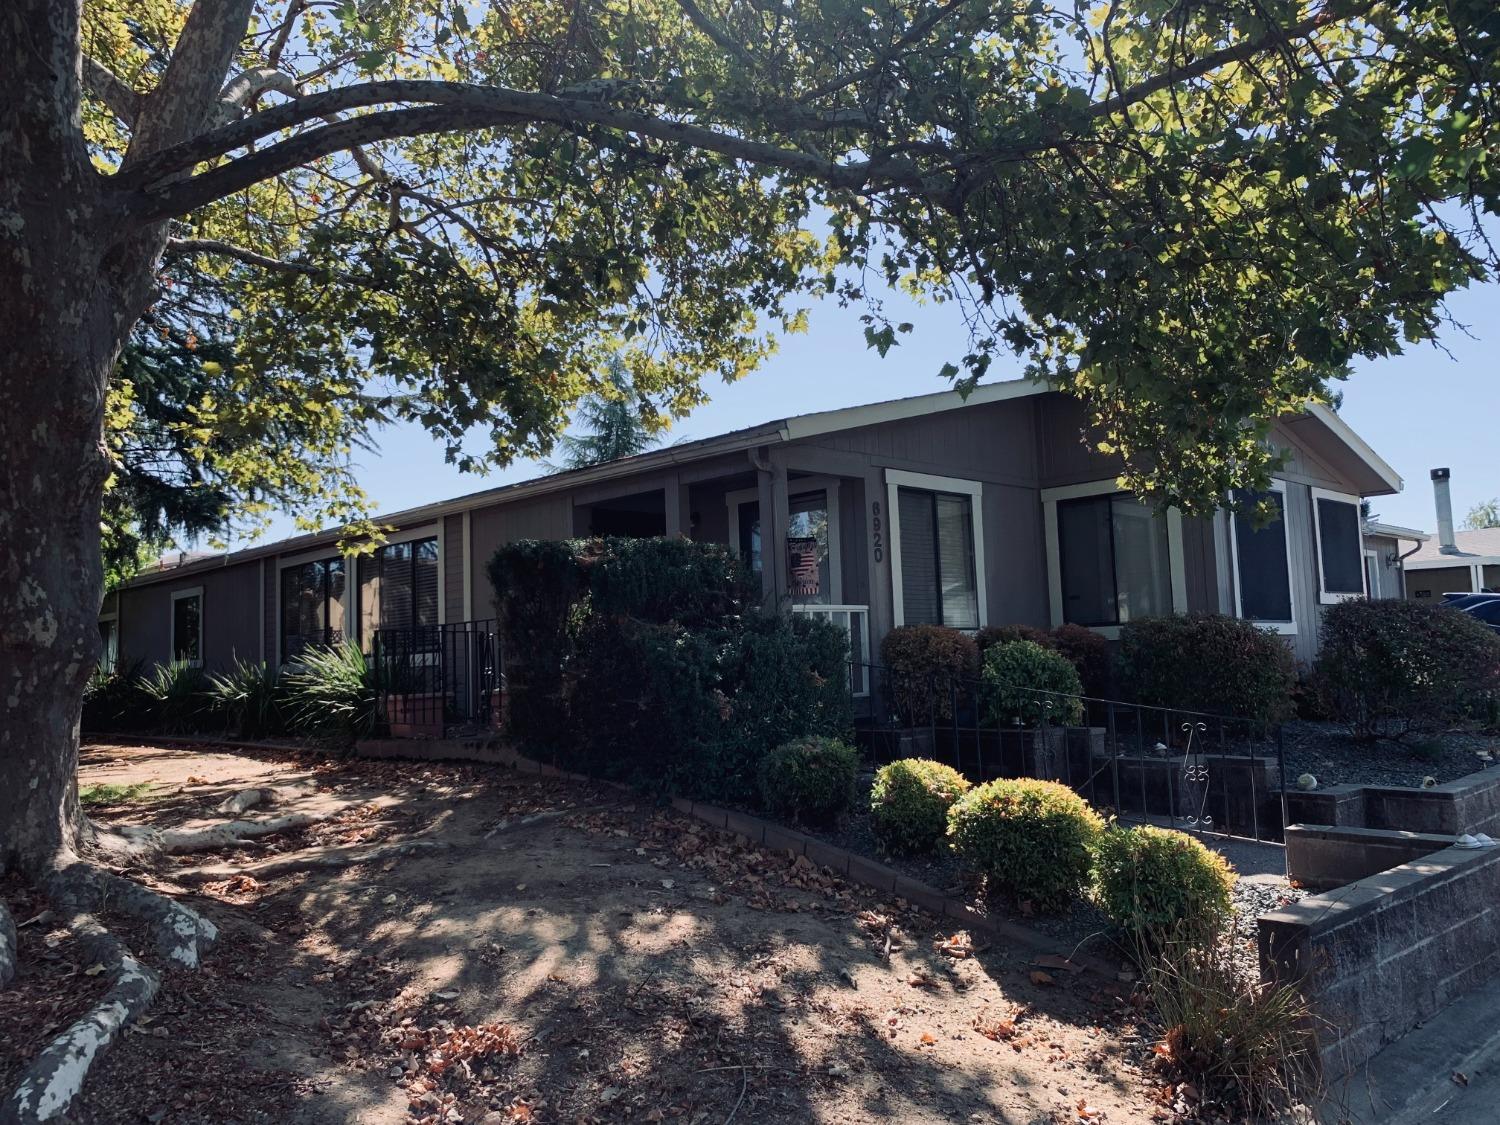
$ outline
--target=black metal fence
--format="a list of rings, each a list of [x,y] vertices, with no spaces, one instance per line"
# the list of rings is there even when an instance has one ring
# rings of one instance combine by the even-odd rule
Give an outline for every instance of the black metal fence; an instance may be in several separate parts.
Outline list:
[[[948,762],[975,783],[999,777],[1033,777],[1065,783],[1097,808],[1126,820],[1263,841],[1281,840],[1286,783],[1281,726],[1229,716],[1009,686],[1003,703],[980,679],[957,679],[927,685],[903,683],[887,668],[871,665],[863,670],[884,686],[876,701],[880,718],[860,728],[861,740],[878,763],[913,756]]]
[[[493,619],[405,629],[380,629],[375,632],[372,653],[380,718],[395,736],[436,737],[498,726],[501,706],[502,679],[499,637]]]

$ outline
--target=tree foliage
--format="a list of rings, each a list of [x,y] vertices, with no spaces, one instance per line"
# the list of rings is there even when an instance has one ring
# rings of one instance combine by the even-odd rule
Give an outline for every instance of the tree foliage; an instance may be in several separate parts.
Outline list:
[[[609,383],[605,390],[588,394],[579,402],[573,423],[582,427],[580,434],[562,434],[558,441],[562,454],[561,464],[548,466],[554,471],[565,471],[589,467],[647,451],[661,440],[652,425],[658,424],[654,418],[642,418],[639,400],[628,383],[623,364],[612,359],[609,365]]]
[[[1385,355],[1438,330],[1444,294],[1486,275],[1496,262],[1478,218],[1497,209],[1497,14],[1489,0],[1354,0],[1210,5],[1124,0],[1056,8],[1041,0],[750,3],[671,0],[561,4],[550,1],[228,4],[219,18],[249,15],[209,129],[163,150],[132,154],[134,113],[148,111],[190,7],[168,0],[90,0],[85,9],[85,128],[98,164],[137,221],[173,220],[166,261],[212,281],[222,295],[206,308],[159,295],[178,315],[237,316],[231,347],[250,384],[227,388],[249,410],[291,388],[329,415],[303,468],[334,467],[378,419],[420,421],[465,469],[546,453],[584,395],[612,396],[606,357],[618,356],[645,409],[669,418],[703,401],[705,380],[740,378],[802,322],[807,299],[826,296],[865,306],[866,342],[884,355],[911,327],[887,319],[878,297],[887,284],[962,306],[973,333],[942,372],[969,386],[1006,355],[1087,401],[1107,447],[1125,454],[1137,490],[1202,509],[1229,486],[1263,484],[1272,462],[1263,441],[1275,416],[1325,395],[1355,357]]]
[[[1500,527],[1500,498],[1493,498],[1487,501],[1474,505],[1469,511],[1465,520],[1465,529],[1476,530]]]

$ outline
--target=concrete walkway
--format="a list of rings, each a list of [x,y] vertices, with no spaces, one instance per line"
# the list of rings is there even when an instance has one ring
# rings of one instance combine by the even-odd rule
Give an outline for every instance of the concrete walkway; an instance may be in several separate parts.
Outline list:
[[[1443,1010],[1433,1019],[1371,1058],[1363,1072],[1330,1090],[1320,1116],[1324,1122],[1357,1125],[1493,1125],[1500,1120],[1500,979],[1496,979]]]

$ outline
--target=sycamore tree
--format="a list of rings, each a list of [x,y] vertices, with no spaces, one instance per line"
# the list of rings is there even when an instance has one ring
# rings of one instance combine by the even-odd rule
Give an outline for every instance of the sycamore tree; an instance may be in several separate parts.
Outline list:
[[[178,485],[226,483],[342,520],[361,513],[344,476],[349,450],[388,419],[421,423],[463,468],[544,453],[615,354],[644,403],[668,416],[700,402],[705,382],[748,373],[818,296],[863,306],[866,345],[884,354],[910,327],[888,319],[877,296],[891,286],[961,305],[971,330],[940,374],[972,386],[1001,355],[1080,397],[1141,495],[1202,511],[1229,487],[1264,484],[1273,459],[1262,443],[1273,418],[1323,395],[1356,356],[1383,356],[1438,330],[1446,294],[1496,267],[1481,217],[1497,208],[1500,15],[1491,0],[1076,0],[409,0],[9,0],[0,14],[0,690],[0,866],[19,867],[80,910],[103,878],[78,857],[90,838],[74,786],[80,694],[97,655],[102,497],[129,475],[129,448],[164,439]],[[129,347],[214,350],[186,395],[120,361]],[[191,945],[193,928],[179,906],[114,890],[127,901]],[[16,1117],[67,1098],[28,1078]],[[478,452],[463,439],[477,425],[491,436]]]

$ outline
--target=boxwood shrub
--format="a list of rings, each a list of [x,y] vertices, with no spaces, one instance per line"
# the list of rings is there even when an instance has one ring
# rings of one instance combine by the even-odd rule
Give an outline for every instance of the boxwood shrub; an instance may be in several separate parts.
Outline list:
[[[909,855],[931,853],[943,842],[946,834],[948,811],[953,802],[970,789],[970,782],[955,769],[945,764],[925,759],[902,759],[883,766],[875,774],[870,800],[873,831],[883,848],[892,854]]]
[[[1120,688],[1125,698],[1134,703],[1232,716],[1270,725],[1290,715],[1297,673],[1292,652],[1284,640],[1250,622],[1221,615],[1197,614],[1143,618],[1127,623],[1121,630],[1119,657]]]
[[[891,707],[900,722],[908,726],[922,726],[939,719],[951,719],[954,694],[963,697],[978,671],[978,649],[973,638],[954,629],[936,625],[914,625],[894,628],[887,633],[881,644],[881,659],[887,670],[886,689]]]
[[[1049,636],[1050,645],[1073,664],[1078,673],[1085,695],[1097,698],[1109,698],[1113,690],[1113,660],[1108,640],[1098,632],[1078,624],[1065,623],[1052,630]]]
[[[1103,821],[1085,801],[1069,788],[1056,782],[1024,779],[998,779],[975,787],[955,801],[949,811],[948,840],[962,864],[973,874],[985,876],[991,893],[1001,892],[1045,910],[1062,909],[1078,898],[1089,885],[1095,850],[1103,831]]]
[[[1336,603],[1325,610],[1320,631],[1320,649],[1311,680],[1322,711],[1362,739],[1393,738],[1488,719],[1500,693],[1500,636],[1472,617],[1451,607],[1403,600],[1358,600]]]
[[[787,819],[826,824],[850,806],[858,763],[857,751],[841,740],[810,736],[790,741],[774,748],[762,760],[757,774],[763,803],[773,814]]]
[[[1056,725],[1077,725],[1083,716],[1081,680],[1073,664],[1059,653],[1026,639],[997,644],[986,653],[981,676],[985,721],[991,725],[1036,727],[1044,721]]]
[[[1104,915],[1131,938],[1137,949],[1159,948],[1167,939],[1205,942],[1221,931],[1230,917],[1236,874],[1223,857],[1185,833],[1147,825],[1133,828],[1110,827],[1100,841],[1095,871],[1095,898]]]

